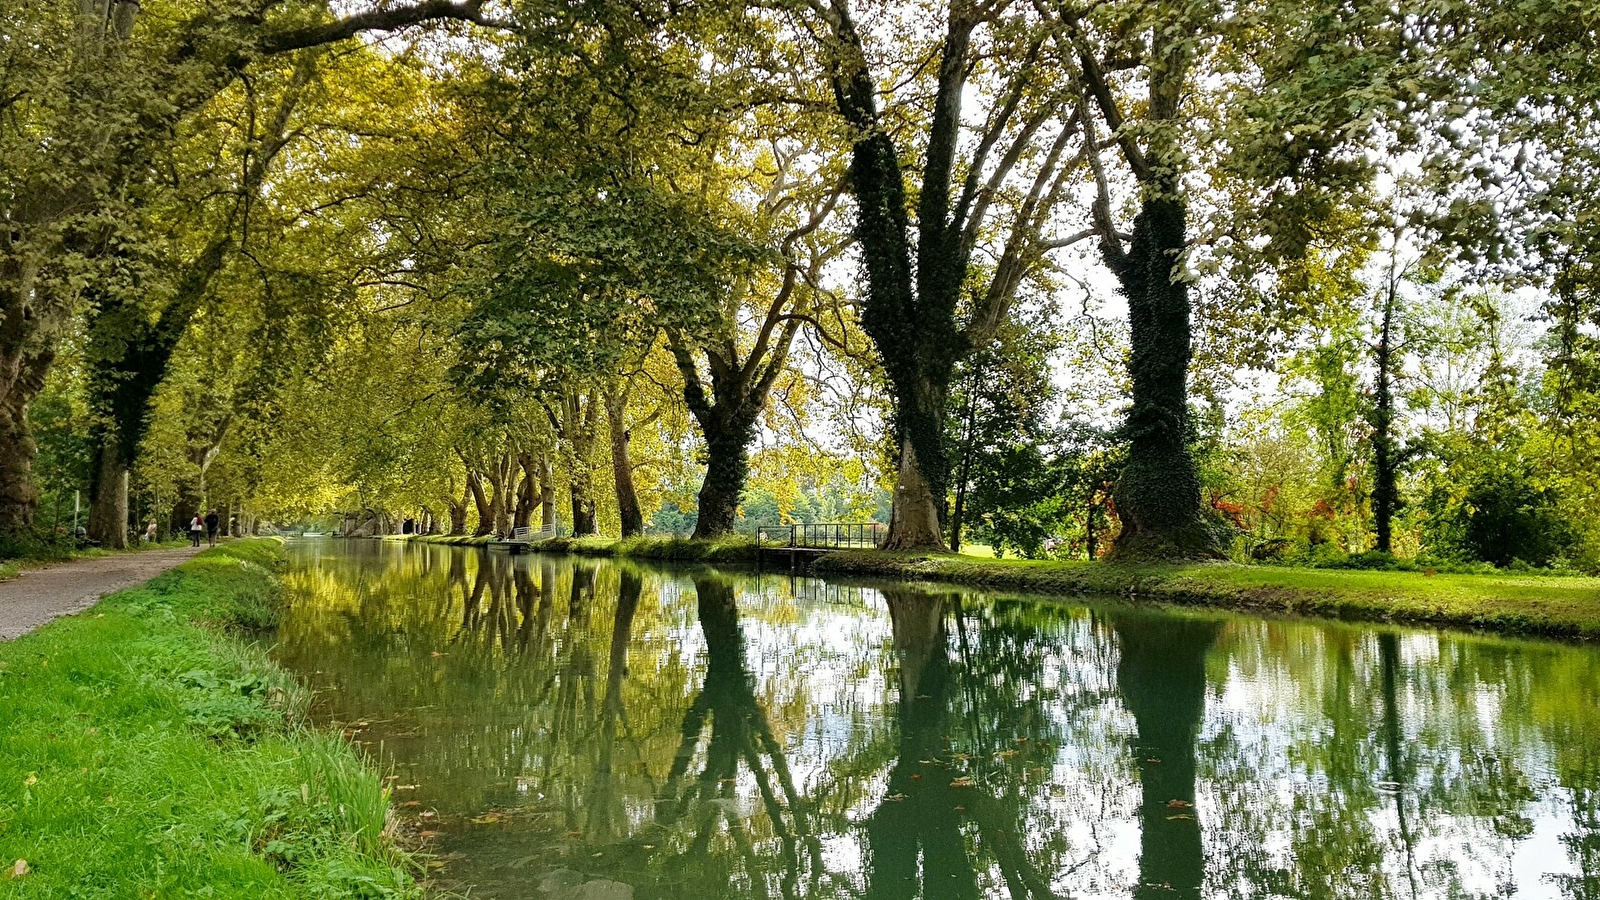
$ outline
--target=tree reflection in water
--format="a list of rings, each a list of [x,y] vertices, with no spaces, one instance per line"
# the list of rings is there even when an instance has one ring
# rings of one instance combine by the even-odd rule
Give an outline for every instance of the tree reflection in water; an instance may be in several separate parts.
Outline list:
[[[767,874],[774,867],[757,856],[763,852],[737,810],[736,791],[742,773],[753,782],[778,846],[781,861],[778,887],[783,897],[798,897],[803,878],[810,877],[812,892],[822,872],[821,853],[781,745],[756,694],[756,680],[747,665],[733,581],[704,574],[694,578],[699,619],[706,646],[707,661],[702,687],[683,716],[681,742],[656,803],[656,823],[669,828],[688,822],[689,841],[677,870],[693,875],[703,871],[698,864],[721,829],[738,852],[753,896],[768,895]]]
[[[902,588],[883,591],[545,557],[528,558],[372,541],[304,548],[288,578],[292,600],[274,653],[317,686],[316,715],[347,729],[410,789],[395,795],[450,863],[445,875],[474,896],[546,900],[551,872],[631,884],[635,899],[779,897],[832,898],[1267,897],[1400,900],[1498,896],[1514,883],[1524,895],[1596,900],[1600,867],[1600,656],[1585,648],[1457,635],[1000,599]]]
[[[1123,701],[1135,719],[1137,731],[1135,751],[1140,777],[1140,846],[1139,879],[1133,893],[1136,898],[1200,898],[1207,866],[1196,799],[1196,746],[1204,711],[1207,680],[1205,658],[1221,627],[1215,622],[1166,616],[1154,617],[1127,612],[1112,618],[1118,646],[1117,682]]]

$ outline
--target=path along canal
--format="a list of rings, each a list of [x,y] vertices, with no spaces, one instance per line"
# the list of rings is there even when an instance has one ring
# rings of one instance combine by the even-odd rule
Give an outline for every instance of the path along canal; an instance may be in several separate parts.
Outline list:
[[[322,540],[292,544],[289,605],[276,656],[315,687],[319,719],[348,729],[397,780],[396,799],[443,863],[432,882],[480,898],[926,898],[1515,897],[1600,897],[1600,648],[1454,633],[1148,610],[1125,605],[1016,599],[910,586],[871,589],[798,579],[373,541]]]

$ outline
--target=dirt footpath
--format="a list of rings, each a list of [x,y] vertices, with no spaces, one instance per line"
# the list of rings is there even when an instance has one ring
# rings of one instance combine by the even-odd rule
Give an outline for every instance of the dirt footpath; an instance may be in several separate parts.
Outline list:
[[[0,641],[18,637],[58,617],[88,608],[104,596],[142,583],[194,556],[200,550],[193,548],[115,554],[107,557],[78,560],[36,569],[26,569],[15,579],[0,584]]]

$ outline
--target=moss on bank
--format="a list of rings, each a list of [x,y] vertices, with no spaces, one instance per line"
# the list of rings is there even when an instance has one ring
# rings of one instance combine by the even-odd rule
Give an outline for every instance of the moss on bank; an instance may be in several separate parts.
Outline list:
[[[925,580],[1032,593],[1108,595],[1167,603],[1322,616],[1353,620],[1483,628],[1503,633],[1600,640],[1600,578],[1531,576],[1510,573],[1491,575],[1451,575],[1420,572],[1333,570],[1228,564],[1124,565],[1082,561],[991,560],[940,554],[902,554],[864,551],[829,554],[811,569],[818,575]]]
[[[664,560],[727,564],[753,564],[757,562],[757,544],[753,538],[737,535],[707,540],[667,537],[641,537],[617,539],[599,537],[557,538],[532,544],[530,549],[536,552],[569,553],[577,555]]]
[[[410,896],[416,893],[408,860],[384,835],[389,800],[381,779],[341,739],[298,727],[306,696],[291,677],[238,635],[272,623],[278,588],[271,572],[283,555],[277,540],[227,543],[139,587],[114,595],[77,617],[65,618],[0,647],[0,864],[8,872],[26,859],[28,874],[0,881],[0,897],[364,897]]]
[[[599,557],[616,557],[730,564],[755,564],[757,560],[757,544],[753,538],[740,535],[732,535],[710,540],[696,540],[672,537],[640,537],[621,539],[594,536],[584,537],[559,537],[531,543],[529,548],[532,552],[559,553]],[[495,539],[488,537],[430,535],[426,536],[387,536],[385,540],[406,540],[428,543],[464,546],[489,546]]]

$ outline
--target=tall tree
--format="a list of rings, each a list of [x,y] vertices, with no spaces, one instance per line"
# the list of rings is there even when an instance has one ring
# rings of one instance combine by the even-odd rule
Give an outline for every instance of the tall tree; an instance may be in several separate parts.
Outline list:
[[[0,172],[0,463],[0,530],[14,535],[30,527],[34,496],[29,473],[34,449],[26,423],[26,407],[42,388],[54,356],[56,340],[77,309],[81,291],[95,282],[116,275],[120,247],[139,240],[128,187],[142,178],[187,117],[206,105],[258,59],[344,40],[366,31],[395,29],[440,18],[488,23],[482,0],[435,0],[335,17],[324,7],[286,16],[287,0],[254,0],[226,8],[178,9],[159,16],[141,14],[141,4],[122,0],[60,0],[6,8],[5,31],[20,38],[8,42],[0,149],[8,163]],[[111,295],[116,285],[100,285],[90,295]]]
[[[849,187],[855,202],[855,233],[867,282],[860,320],[875,344],[892,394],[897,478],[887,547],[896,550],[941,548],[948,481],[946,404],[956,365],[974,346],[983,345],[1006,317],[1017,290],[1050,242],[1041,234],[1070,184],[1072,149],[1082,130],[1061,72],[1041,53],[1046,33],[1029,10],[1005,0],[941,3],[934,43],[887,55],[902,58],[912,50],[911,78],[928,97],[916,109],[883,107],[892,83],[908,74],[886,68],[886,55],[873,51],[873,34],[862,27],[850,2],[790,4],[805,33],[818,35],[833,103],[850,131]],[[963,105],[977,98],[990,110],[979,124],[963,120]],[[981,245],[996,263],[979,274],[970,263]],[[907,31],[897,31],[891,41],[907,44]]]

